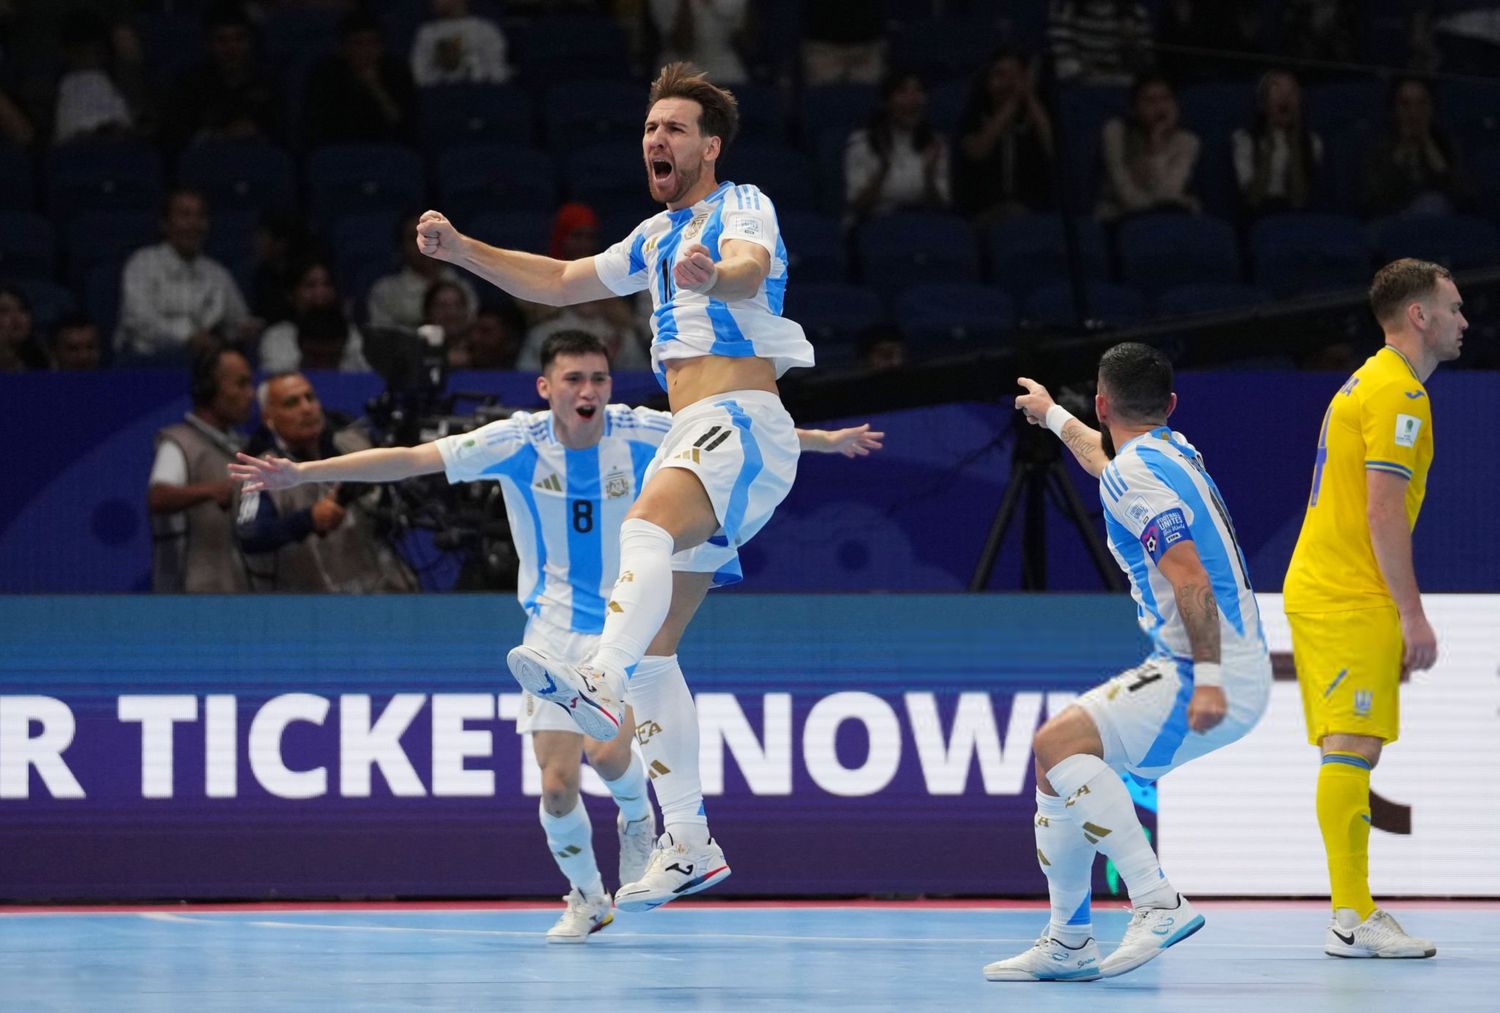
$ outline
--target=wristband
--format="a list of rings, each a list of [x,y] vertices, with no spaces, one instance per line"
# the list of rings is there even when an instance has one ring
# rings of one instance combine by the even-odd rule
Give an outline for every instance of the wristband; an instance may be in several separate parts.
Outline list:
[[[1196,661],[1193,664],[1193,675],[1195,687],[1217,687],[1222,688],[1222,675],[1220,662]]]
[[[1054,403],[1048,410],[1043,421],[1047,428],[1060,438],[1064,427],[1068,421],[1075,420],[1075,416],[1059,404]]]

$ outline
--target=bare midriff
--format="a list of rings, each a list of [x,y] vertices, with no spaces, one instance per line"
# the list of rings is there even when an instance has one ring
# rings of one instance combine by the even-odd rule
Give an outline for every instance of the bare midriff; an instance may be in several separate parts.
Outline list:
[[[759,390],[778,394],[774,365],[768,360],[756,357],[740,358],[712,355],[681,359],[670,359],[663,361],[671,410],[676,413],[696,402],[724,393],[740,390]]]

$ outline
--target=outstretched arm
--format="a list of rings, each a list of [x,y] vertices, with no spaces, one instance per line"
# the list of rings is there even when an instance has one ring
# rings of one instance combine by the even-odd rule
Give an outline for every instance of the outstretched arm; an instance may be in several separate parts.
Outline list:
[[[1220,677],[1221,644],[1219,613],[1211,582],[1192,541],[1183,539],[1165,551],[1158,562],[1158,570],[1173,586],[1176,605],[1187,632],[1193,659],[1195,688],[1188,709],[1188,727],[1197,732],[1207,732],[1220,723],[1227,713],[1227,703]]]
[[[428,210],[420,217],[416,231],[419,251],[426,256],[463,267],[511,295],[532,302],[554,306],[560,306],[599,300],[615,295],[598,277],[592,257],[568,261],[494,247],[461,233],[440,212]]]
[[[801,451],[806,452],[838,453],[850,458],[869,455],[873,451],[883,449],[884,432],[872,431],[868,423],[858,426],[833,431],[796,429]]]
[[[228,467],[231,479],[245,483],[245,492],[282,489],[310,482],[387,482],[444,471],[444,464],[436,444],[428,443],[415,447],[373,448],[318,461],[296,462],[283,458],[258,458],[242,453]]]
[[[1030,378],[1020,377],[1017,381],[1028,393],[1016,397],[1015,407],[1024,412],[1029,424],[1046,426],[1058,436],[1084,469],[1097,478],[1109,463],[1109,458],[1103,453],[1100,433],[1078,420],[1055,402],[1045,387]]]

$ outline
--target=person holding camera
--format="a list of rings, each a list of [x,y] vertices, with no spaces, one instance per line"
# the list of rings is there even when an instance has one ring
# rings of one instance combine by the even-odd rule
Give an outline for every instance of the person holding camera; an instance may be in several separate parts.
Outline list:
[[[367,488],[344,483],[322,483],[273,492],[235,490],[235,535],[243,554],[251,591],[293,593],[348,593],[411,592],[419,589],[414,575],[396,554],[370,507],[377,494]],[[262,382],[257,392],[263,423],[246,448],[252,454],[276,453],[295,461],[319,461],[370,447],[369,439],[355,426],[331,429],[315,389],[302,374],[291,371]]]

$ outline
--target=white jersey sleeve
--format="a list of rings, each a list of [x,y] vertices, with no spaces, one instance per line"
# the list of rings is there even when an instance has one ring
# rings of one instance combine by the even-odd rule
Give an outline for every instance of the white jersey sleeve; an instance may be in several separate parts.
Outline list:
[[[476,430],[440,438],[436,443],[444,464],[446,477],[451,482],[463,482],[495,477],[494,470],[527,444],[528,429],[526,413],[519,413],[509,418],[492,422]]]
[[[608,406],[609,435],[658,448],[664,440],[672,424],[673,414],[644,407],[632,407],[617,404]]]
[[[772,258],[778,258],[779,227],[772,201],[756,187],[751,185],[737,186],[732,195],[726,197],[722,217],[722,232],[719,237],[720,248],[726,240],[742,240],[754,243],[765,249]]]
[[[643,291],[650,281],[645,256],[645,222],[641,222],[627,237],[593,257],[595,271],[601,282],[618,296],[626,296]]]
[[[1191,540],[1192,536],[1182,499],[1178,492],[1139,462],[1137,457],[1113,461],[1101,476],[1102,499],[1112,518],[1136,539],[1155,565],[1168,548],[1184,539]]]

